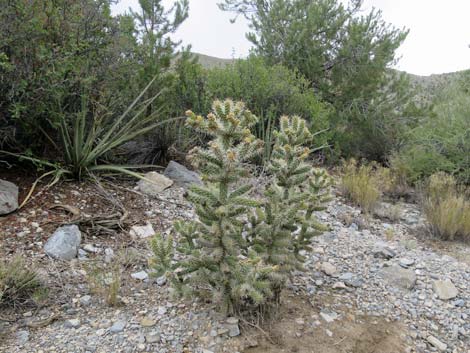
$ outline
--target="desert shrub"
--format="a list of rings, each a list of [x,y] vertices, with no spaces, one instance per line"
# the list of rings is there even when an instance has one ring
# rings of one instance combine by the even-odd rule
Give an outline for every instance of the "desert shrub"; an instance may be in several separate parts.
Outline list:
[[[110,264],[104,265],[98,263],[92,262],[87,263],[85,267],[87,281],[91,293],[100,296],[108,306],[118,306],[121,302],[120,298],[122,287],[122,279],[123,265],[124,258],[123,254],[118,254],[112,261]]]
[[[21,0],[2,4],[0,11],[0,127],[0,145],[3,150],[31,155],[50,160],[54,164],[63,162],[63,124],[69,128],[84,124],[87,128],[101,130],[110,126],[99,126],[98,120],[116,121],[124,114],[134,98],[155,78],[155,85],[146,90],[142,100],[146,102],[158,95],[146,108],[145,116],[152,116],[164,106],[168,106],[159,119],[173,117],[171,104],[166,102],[168,96],[159,93],[165,88],[170,89],[175,75],[169,70],[178,52],[179,43],[172,40],[171,35],[187,17],[188,1],[174,1],[171,7],[163,7],[162,0],[140,1],[138,10],[129,14],[114,16],[111,11],[113,0],[50,0],[38,1]],[[79,149],[90,142],[85,140],[72,147]],[[128,121],[120,121],[121,126],[125,125]]]
[[[6,152],[4,154],[17,156],[21,159],[28,160],[34,163],[52,170],[43,174],[43,176],[54,174],[53,184],[62,177],[80,179],[93,173],[106,172],[122,173],[139,177],[140,175],[132,171],[132,167],[107,163],[107,156],[114,150],[123,144],[163,125],[176,118],[163,121],[156,119],[158,112],[148,115],[146,110],[156,98],[156,96],[141,102],[142,98],[153,83],[153,79],[147,86],[122,114],[116,118],[104,108],[88,111],[86,101],[83,105],[83,110],[76,114],[70,127],[65,117],[59,118],[60,144],[57,148],[62,152],[62,159],[55,161],[48,161],[40,158]]]
[[[432,233],[444,240],[453,240],[457,239],[470,240],[470,199],[467,192],[457,185],[455,178],[442,172],[438,172],[430,177],[424,189],[423,202],[424,212],[429,223]]]
[[[440,96],[436,98],[432,115],[422,120],[418,126],[405,135],[405,141],[402,147],[391,156],[391,167],[402,171],[410,183],[416,183],[429,177],[435,173],[441,171],[455,176],[460,183],[470,184],[470,96],[463,83],[455,84],[443,91]],[[465,79],[470,82],[469,78]]]
[[[0,307],[12,307],[14,308],[33,304],[38,296],[43,292],[42,287],[36,273],[28,267],[20,257],[18,257],[8,263],[4,261],[0,262]]]
[[[314,212],[321,209],[328,198],[326,191],[330,181],[323,171],[313,170],[305,161],[311,149],[301,146],[312,138],[305,121],[299,118],[282,118],[279,132],[274,133],[276,140],[270,167],[273,177],[265,192],[265,199],[255,199],[250,196],[252,186],[244,180],[250,176],[244,164],[261,152],[262,142],[256,139],[250,130],[257,122],[256,116],[246,109],[243,103],[227,100],[215,102],[211,113],[206,118],[188,111],[188,126],[209,134],[213,137],[207,149],[194,148],[189,156],[193,165],[203,173],[204,186],[191,186],[188,197],[195,207],[198,220],[189,222],[178,221],[173,225],[178,236],[177,241],[178,261],[174,261],[175,256],[171,237],[165,239],[159,234],[150,243],[155,255],[151,263],[158,273],[168,275],[177,293],[192,294],[217,302],[224,313],[229,315],[266,310],[276,303],[289,273],[294,269],[298,269],[303,259],[300,253],[308,247],[309,239],[324,229],[314,217]]]
[[[360,166],[356,160],[352,159],[343,163],[340,188],[343,195],[351,201],[361,207],[365,212],[369,213],[373,211],[381,197],[381,192],[380,188],[381,184],[381,180],[375,172],[373,166],[369,164],[360,164]]]
[[[326,105],[320,102],[319,98],[310,87],[310,82],[297,72],[279,64],[275,65],[269,65],[261,57],[251,56],[247,59],[237,60],[234,64],[219,68],[214,68],[208,71],[206,88],[209,97],[213,99],[224,97],[230,97],[235,100],[243,100],[252,110],[254,114],[258,117],[258,121],[254,128],[254,135],[264,141],[263,155],[265,162],[271,154],[274,140],[273,131],[279,127],[279,117],[284,114],[291,115],[299,115],[308,122],[311,131],[319,131],[329,128],[329,110]],[[324,133],[317,137],[316,142],[318,146],[327,144],[329,133]]]
[[[366,158],[383,162],[391,149],[401,140],[401,133],[413,118],[415,112],[410,100],[406,75],[388,69],[396,60],[396,50],[407,36],[407,31],[395,28],[386,22],[380,12],[373,9],[369,11],[364,9],[362,0],[346,2],[337,0],[319,1],[291,0],[222,0],[219,5],[223,10],[231,11],[248,19],[250,32],[246,35],[253,45],[253,51],[272,65],[280,64],[299,72],[308,80],[323,102],[327,102],[334,109],[330,123],[333,136],[330,142],[334,147],[333,154],[342,157]]]

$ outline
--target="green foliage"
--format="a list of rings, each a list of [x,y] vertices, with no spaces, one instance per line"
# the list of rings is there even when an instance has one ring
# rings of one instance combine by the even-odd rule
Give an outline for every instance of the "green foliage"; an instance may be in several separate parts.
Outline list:
[[[59,107],[65,108],[65,114],[77,112],[81,104],[80,94],[84,83],[90,88],[91,94],[96,95],[106,90],[105,86],[112,84],[117,78],[113,72],[121,62],[118,52],[114,51],[117,22],[110,14],[110,0],[87,0],[78,2],[68,0],[50,1],[33,1],[21,0],[3,3],[0,10],[0,53],[3,58],[0,70],[0,115],[3,122],[15,131],[15,140],[8,144],[10,148],[19,150],[25,146],[31,147],[42,153],[45,149],[46,143],[44,132],[52,132],[51,124],[56,125]]]
[[[436,172],[441,171],[454,175],[460,183],[470,184],[470,95],[466,85],[470,82],[470,78],[464,75],[461,82],[455,84],[443,91],[435,100],[435,105],[432,113],[407,135],[404,145],[391,158],[391,168],[402,169],[410,183],[415,183],[428,177]]]
[[[432,233],[444,240],[455,240],[457,239],[469,241],[470,237],[470,204],[469,191],[458,187],[455,179],[451,176],[442,172],[431,175],[428,180],[424,189],[423,202],[423,206],[426,217],[430,225]]]
[[[255,53],[266,59],[269,64],[281,64],[293,70],[297,70],[310,81],[311,86],[323,102],[330,104],[335,109],[332,115],[331,126],[334,133],[331,144],[335,146],[335,154],[339,155],[384,160],[390,149],[396,146],[402,130],[411,116],[417,113],[410,102],[411,97],[407,93],[408,86],[404,75],[396,75],[388,71],[389,65],[395,63],[395,51],[406,38],[407,32],[396,29],[383,21],[380,12],[373,10],[363,15],[361,10],[362,0],[351,1],[347,7],[337,0],[306,1],[302,0],[223,0],[219,6],[224,10],[243,15],[248,19],[251,30],[247,38],[254,44]]]
[[[194,206],[199,220],[190,222],[176,222],[174,227],[179,236],[177,251],[181,260],[173,261],[171,239],[164,239],[158,234],[151,242],[155,257],[150,261],[160,274],[165,273],[169,276],[176,290],[185,294],[192,293],[217,302],[224,313],[232,315],[244,311],[268,308],[277,300],[291,270],[301,268],[302,258],[299,253],[307,248],[311,237],[325,229],[314,217],[314,212],[323,209],[323,204],[330,199],[326,191],[330,182],[324,171],[314,170],[305,162],[311,150],[301,146],[310,142],[312,136],[305,121],[298,117],[281,119],[280,132],[273,133],[276,138],[270,168],[273,178],[265,193],[266,199],[257,200],[250,197],[251,185],[243,181],[250,176],[243,164],[255,157],[262,149],[262,142],[256,139],[250,130],[257,122],[257,118],[240,102],[227,101],[214,101],[212,112],[205,118],[188,110],[188,125],[213,137],[208,149],[194,148],[189,156],[192,164],[202,172],[203,186],[191,186],[188,197]]]
[[[154,97],[139,104],[139,102],[153,83],[153,79],[147,86],[123,113],[118,117],[111,120],[112,115],[105,111],[96,110],[92,112],[87,111],[88,104],[85,100],[83,108],[72,121],[72,126],[68,126],[65,114],[60,120],[59,130],[61,146],[57,148],[63,152],[63,163],[56,164],[36,158],[22,155],[17,155],[21,158],[29,160],[57,170],[57,175],[79,179],[95,172],[113,172],[124,173],[138,177],[138,174],[130,170],[131,167],[110,164],[106,163],[106,157],[110,151],[131,140],[153,130],[164,122],[155,122],[155,116],[157,112],[147,116],[147,109],[157,97]],[[90,113],[92,114],[90,124],[89,122]]]
[[[264,160],[267,161],[271,155],[274,138],[272,132],[279,127],[279,117],[283,114],[298,115],[307,120],[312,131],[319,131],[329,128],[329,112],[326,106],[320,102],[310,87],[310,82],[296,71],[288,69],[280,64],[270,65],[264,59],[251,55],[248,59],[238,60],[233,64],[208,70],[206,90],[208,96],[212,99],[223,97],[230,97],[237,100],[242,100],[253,109],[254,114],[258,115],[259,121],[255,127],[255,135],[264,141]],[[326,144],[329,135],[325,132],[316,141],[319,146]]]
[[[7,307],[14,308],[33,304],[41,293],[42,287],[36,273],[28,268],[24,262],[20,257],[17,257],[8,263],[4,261],[0,262],[0,307]]]
[[[93,145],[103,136],[93,130],[102,131],[105,127],[120,133],[131,118],[127,109],[133,105],[132,99],[140,94],[153,78],[155,84],[146,88],[141,101],[148,103],[145,110],[139,114],[153,119],[150,124],[144,124],[139,127],[135,119],[133,126],[137,131],[162,121],[161,117],[174,117],[175,108],[170,105],[165,89],[171,89],[176,76],[170,69],[178,54],[177,47],[181,44],[172,40],[171,35],[188,16],[188,0],[175,1],[170,8],[163,7],[161,0],[139,0],[140,10],[129,14],[112,16],[110,10],[113,0],[56,0],[34,1],[21,0],[16,2],[7,2],[0,9],[0,115],[1,122],[0,137],[1,148],[12,152],[23,153],[28,149],[35,156],[62,164],[79,164],[78,159],[86,160],[85,149],[91,150],[89,136],[94,135]],[[67,136],[67,130],[73,129],[83,131],[79,126],[85,126],[87,133],[77,136]],[[72,149],[63,151],[64,139]],[[80,174],[81,170],[74,170],[72,174]],[[115,142],[122,139],[122,134]]]

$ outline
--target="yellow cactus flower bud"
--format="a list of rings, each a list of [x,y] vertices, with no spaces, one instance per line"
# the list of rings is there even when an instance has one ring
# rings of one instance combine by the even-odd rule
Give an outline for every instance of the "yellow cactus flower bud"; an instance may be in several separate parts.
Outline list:
[[[235,161],[236,157],[236,155],[234,151],[229,151],[227,154],[227,159],[230,161]]]

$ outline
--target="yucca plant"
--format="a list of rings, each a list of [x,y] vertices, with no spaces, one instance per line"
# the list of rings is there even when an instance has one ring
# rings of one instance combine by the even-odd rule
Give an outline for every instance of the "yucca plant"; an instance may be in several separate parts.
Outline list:
[[[157,128],[162,125],[183,118],[172,118],[157,122],[160,110],[155,108],[150,114],[150,107],[160,94],[145,100],[142,99],[154,82],[155,77],[140,93],[117,119],[112,113],[97,111],[91,112],[86,93],[82,101],[81,110],[75,115],[71,125],[66,113],[59,114],[59,123],[55,127],[59,132],[60,143],[56,144],[51,136],[47,137],[63,155],[63,160],[59,162],[53,162],[22,154],[3,153],[17,156],[21,159],[27,160],[52,171],[42,176],[54,174],[53,182],[63,177],[81,179],[91,173],[100,172],[123,173],[138,177],[141,175],[131,170],[140,167],[114,164],[107,163],[107,155],[116,148],[129,141],[145,134]]]
[[[36,273],[27,266],[22,258],[17,257],[8,263],[3,261],[0,262],[0,307],[17,307],[35,303],[35,296],[40,293],[41,285]]]

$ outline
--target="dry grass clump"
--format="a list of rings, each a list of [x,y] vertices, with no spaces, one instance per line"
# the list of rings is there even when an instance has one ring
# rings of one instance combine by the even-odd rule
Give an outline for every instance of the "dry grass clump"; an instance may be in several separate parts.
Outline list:
[[[10,262],[0,261],[0,307],[16,308],[30,305],[35,303],[39,295],[44,292],[36,273],[28,268],[21,257],[17,257]]]
[[[121,302],[120,298],[122,283],[122,269],[121,262],[115,259],[112,263],[107,266],[99,263],[89,263],[86,269],[88,284],[91,292],[103,298],[106,303],[110,306],[118,306]]]
[[[351,201],[361,207],[366,213],[370,213],[373,211],[381,197],[381,189],[388,186],[382,182],[386,179],[381,180],[383,177],[383,173],[378,173],[372,164],[365,164],[359,165],[356,160],[352,159],[343,163],[342,172],[342,176],[340,184],[340,188],[343,195]]]
[[[449,175],[441,172],[435,174],[430,177],[424,189],[423,198],[423,208],[433,234],[444,240],[450,240],[459,239],[468,241],[470,238],[470,201],[467,191],[457,185],[455,179]]]

